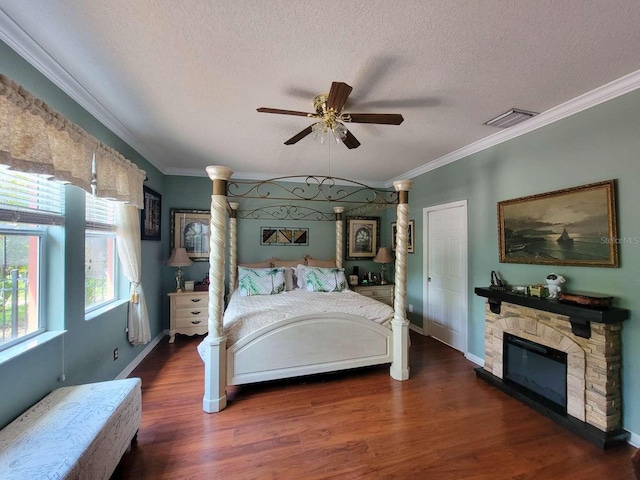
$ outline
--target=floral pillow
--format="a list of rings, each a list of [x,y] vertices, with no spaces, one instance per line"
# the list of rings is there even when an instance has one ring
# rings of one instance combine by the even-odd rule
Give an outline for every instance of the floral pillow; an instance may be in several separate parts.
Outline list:
[[[344,269],[335,268],[307,267],[304,268],[304,273],[305,283],[307,291],[326,292],[339,292],[344,290],[348,290],[346,277],[344,273]]]
[[[267,268],[254,268],[238,267],[238,286],[241,296],[266,295],[278,294],[285,291],[285,267]]]

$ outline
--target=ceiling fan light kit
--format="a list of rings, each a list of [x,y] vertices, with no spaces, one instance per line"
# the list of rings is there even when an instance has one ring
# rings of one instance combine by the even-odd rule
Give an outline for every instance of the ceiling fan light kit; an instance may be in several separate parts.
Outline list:
[[[363,123],[397,125],[401,124],[404,120],[401,114],[377,114],[373,113],[353,114],[343,113],[342,110],[353,88],[342,82],[333,82],[329,93],[324,93],[316,96],[313,102],[315,113],[310,113],[263,107],[256,109],[261,113],[270,113],[301,116],[320,120],[284,142],[288,146],[296,143],[311,133],[315,133],[313,138],[325,143],[330,136],[338,143],[343,143],[349,149],[357,148],[361,144],[344,124],[349,123]]]

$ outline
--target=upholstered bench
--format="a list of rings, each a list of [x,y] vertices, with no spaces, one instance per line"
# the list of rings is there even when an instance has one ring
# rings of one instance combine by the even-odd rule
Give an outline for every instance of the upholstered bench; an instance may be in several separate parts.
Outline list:
[[[85,479],[90,480],[109,479],[124,453],[137,433],[141,420],[141,379],[130,378],[56,389],[0,431],[0,479],[6,480],[49,479]]]

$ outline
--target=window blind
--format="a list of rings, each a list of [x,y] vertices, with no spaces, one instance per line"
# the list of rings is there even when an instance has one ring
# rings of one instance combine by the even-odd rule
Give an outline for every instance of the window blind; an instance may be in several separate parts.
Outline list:
[[[64,184],[50,179],[46,176],[19,172],[0,167],[0,221],[12,223],[42,224],[49,225],[64,225]]]
[[[86,226],[86,230],[115,231],[115,201],[107,199],[96,197],[86,192],[86,208],[85,212]]]

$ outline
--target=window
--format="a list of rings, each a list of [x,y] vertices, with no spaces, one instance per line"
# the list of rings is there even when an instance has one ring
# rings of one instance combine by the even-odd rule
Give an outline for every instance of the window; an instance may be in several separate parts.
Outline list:
[[[46,257],[45,243],[48,236],[54,228],[59,228],[64,222],[63,212],[64,206],[64,188],[62,184],[48,179],[43,176],[26,174],[9,170],[5,167],[0,167],[0,350],[33,336],[45,330],[46,324],[42,307],[44,303],[42,279]]]
[[[85,311],[89,312],[116,300],[116,246],[115,223],[115,203],[109,200],[98,198],[86,193],[86,221],[85,244]]]

